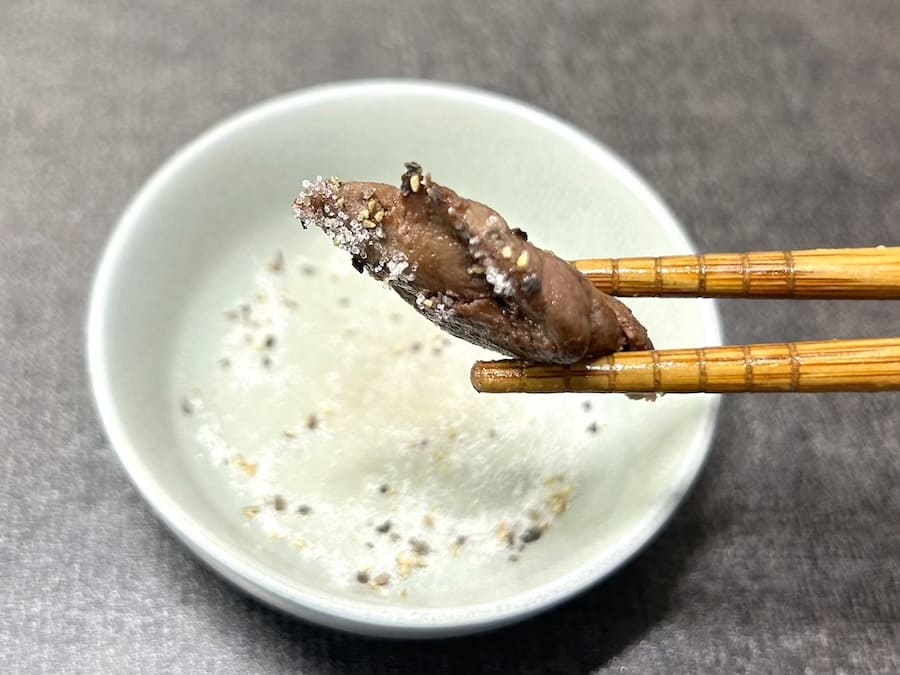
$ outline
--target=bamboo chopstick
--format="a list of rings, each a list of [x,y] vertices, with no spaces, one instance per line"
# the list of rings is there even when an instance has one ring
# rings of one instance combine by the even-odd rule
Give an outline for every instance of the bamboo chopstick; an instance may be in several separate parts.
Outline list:
[[[601,291],[615,296],[731,297],[815,299],[900,299],[900,247],[878,247],[874,248],[826,249],[675,256],[577,260],[572,263]]]
[[[558,393],[562,392],[607,393],[774,392],[832,392],[900,390],[900,338],[889,338],[765,344],[635,352],[619,352],[590,362],[568,366],[528,364],[515,360],[476,362],[471,371],[471,381],[477,391],[487,393]]]

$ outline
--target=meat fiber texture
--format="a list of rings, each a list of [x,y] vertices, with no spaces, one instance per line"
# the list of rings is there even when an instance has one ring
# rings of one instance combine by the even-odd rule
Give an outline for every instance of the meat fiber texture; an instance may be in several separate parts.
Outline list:
[[[523,231],[511,228],[498,213],[481,203],[464,198],[423,174],[419,164],[408,163],[399,188],[381,183],[345,182],[335,178],[304,182],[303,191],[294,202],[294,213],[304,227],[318,226],[352,256],[353,266],[385,282],[415,309],[444,330],[469,342],[534,363],[569,364],[615,352],[653,349],[647,332],[624,304],[596,289],[577,269],[551,252],[535,246]]]

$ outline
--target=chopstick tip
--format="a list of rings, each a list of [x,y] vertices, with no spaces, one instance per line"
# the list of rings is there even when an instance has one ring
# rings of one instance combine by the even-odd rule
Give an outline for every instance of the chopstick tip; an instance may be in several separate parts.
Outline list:
[[[520,391],[524,380],[524,367],[521,362],[513,360],[502,360],[500,361],[478,361],[474,363],[470,371],[470,381],[474,389],[480,393],[508,393]]]

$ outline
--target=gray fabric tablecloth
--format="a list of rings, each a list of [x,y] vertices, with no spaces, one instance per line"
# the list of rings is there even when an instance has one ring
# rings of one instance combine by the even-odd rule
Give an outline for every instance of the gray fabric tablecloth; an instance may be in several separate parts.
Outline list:
[[[564,606],[523,624],[478,637],[423,643],[374,641],[343,635],[280,616],[239,593],[194,559],[153,516],[128,481],[97,424],[85,375],[83,326],[91,274],[113,223],[130,196],[161,161],[211,123],[263,98],[318,82],[371,76],[411,76],[472,84],[524,99],[576,123],[629,159],[663,195],[705,251],[900,244],[900,4],[891,1],[635,2],[422,1],[245,2],[6,0],[0,14],[0,671],[15,673],[693,673],[900,673],[900,423],[898,395],[732,396],[725,401],[710,460],[695,490],[671,523],[639,557],[611,579]],[[892,303],[722,302],[728,339],[741,342],[900,334],[900,306]]]

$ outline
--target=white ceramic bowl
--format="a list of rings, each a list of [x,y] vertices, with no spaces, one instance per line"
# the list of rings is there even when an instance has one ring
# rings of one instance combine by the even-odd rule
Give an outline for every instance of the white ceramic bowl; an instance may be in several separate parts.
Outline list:
[[[291,217],[290,204],[303,179],[321,175],[396,182],[404,160],[414,159],[462,194],[490,204],[535,241],[566,257],[679,254],[694,250],[682,230],[659,199],[625,163],[589,137],[538,110],[493,94],[454,86],[408,81],[367,81],[322,86],[265,102],[221,123],[184,148],[146,183],[122,216],[100,263],[90,304],[88,343],[90,374],[100,415],[110,440],[132,480],[160,517],[204,560],[231,581],[270,604],[309,620],[350,631],[385,636],[436,636],[471,632],[515,621],[560,602],[605,577],[641,548],[674,511],[697,475],[710,444],[719,398],[710,395],[670,396],[652,404],[615,397],[593,397],[594,412],[581,417],[582,397],[508,398],[504,410],[529,410],[524,432],[476,442],[457,454],[447,476],[419,464],[422,457],[381,449],[376,468],[343,432],[325,429],[306,460],[269,454],[284,489],[317,494],[337,522],[320,521],[318,533],[340,534],[335,547],[349,549],[360,541],[340,531],[344,507],[365,508],[374,497],[362,494],[376,472],[390,463],[395,480],[418,470],[423,500],[439,501],[458,517],[476,518],[492,497],[495,510],[538,484],[537,473],[561,461],[575,489],[568,511],[512,565],[506,553],[447,557],[409,579],[408,594],[341,579],[328,564],[331,544],[321,544],[316,555],[295,555],[240,514],[251,490],[215,462],[194,420],[177,410],[197,378],[204,379],[204,408],[229,405],[220,390],[246,392],[247,386],[207,374],[223,334],[222,309],[251,291],[265,259],[275,248],[285,250],[291,275],[294,255],[320,261],[333,253],[322,233],[302,232]],[[317,375],[287,369],[274,399],[299,408],[317,403],[331,369],[384,369],[388,379],[393,357],[364,356],[361,362],[341,357],[340,318],[323,303],[301,297],[296,315],[309,325],[301,351],[295,342],[281,347],[280,360],[289,364],[303,352],[321,367]],[[630,303],[660,347],[721,344],[715,305],[697,300],[636,300]],[[471,438],[484,423],[479,411],[499,404],[466,392],[468,352],[436,364],[421,386],[437,401],[446,385],[473,411],[462,430]],[[385,429],[432,424],[433,406],[422,405],[415,387],[386,388]],[[223,413],[246,443],[261,434],[260,410],[232,402]],[[374,284],[351,273],[332,277],[353,293]],[[578,449],[588,418],[602,422],[589,450]],[[322,464],[329,451],[340,461]],[[410,321],[425,321],[402,309]]]

